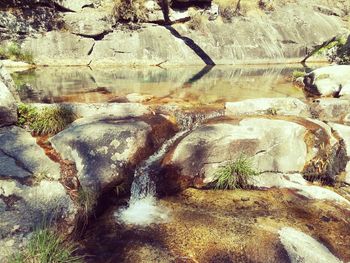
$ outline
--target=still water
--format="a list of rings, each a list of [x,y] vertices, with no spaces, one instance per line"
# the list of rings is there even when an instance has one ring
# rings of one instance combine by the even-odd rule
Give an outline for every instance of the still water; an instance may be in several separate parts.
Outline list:
[[[233,66],[197,67],[182,67],[165,69],[158,67],[128,67],[106,68],[72,67],[43,67],[12,74],[19,89],[23,102],[43,102],[47,103],[60,102],[100,102],[117,101],[122,102],[126,95],[135,93],[145,95],[158,99],[189,101],[196,101],[201,104],[209,104],[230,101],[235,101],[252,98],[273,97],[295,97],[300,98],[304,97],[302,91],[291,83],[292,71],[304,69],[299,63],[294,65],[254,66],[237,67]]]

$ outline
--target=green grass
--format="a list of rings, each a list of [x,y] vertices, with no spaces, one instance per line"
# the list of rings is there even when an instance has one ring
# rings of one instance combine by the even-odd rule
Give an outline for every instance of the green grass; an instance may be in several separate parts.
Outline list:
[[[8,45],[0,46],[0,59],[8,59],[16,61],[22,61],[26,62],[30,64],[34,64],[33,57],[33,56],[30,52],[24,51],[22,49],[20,45],[14,42],[6,44]]]
[[[251,159],[241,154],[236,160],[228,162],[227,164],[219,168],[214,175],[213,185],[215,189],[227,190],[240,189],[244,189],[249,188],[249,179],[253,176],[257,175],[259,173],[254,168]]]
[[[28,129],[35,134],[43,135],[46,134],[55,134],[61,131],[67,127],[71,123],[76,119],[76,115],[69,109],[64,107],[55,106],[39,108],[26,104],[18,104],[18,120],[17,125],[23,128]]]
[[[82,257],[74,256],[74,254],[77,248],[73,243],[68,242],[64,242],[62,238],[56,233],[48,229],[40,229],[33,232],[31,237],[23,251],[9,257],[8,263],[70,263],[68,262],[74,263],[83,262]]]
[[[77,202],[79,206],[83,209],[85,215],[89,215],[93,212],[97,202],[96,198],[96,194],[90,190],[83,189],[81,186],[78,191]]]
[[[295,69],[292,73],[292,75],[293,81],[294,81],[299,78],[302,77],[304,77],[306,73],[302,71],[296,70]]]

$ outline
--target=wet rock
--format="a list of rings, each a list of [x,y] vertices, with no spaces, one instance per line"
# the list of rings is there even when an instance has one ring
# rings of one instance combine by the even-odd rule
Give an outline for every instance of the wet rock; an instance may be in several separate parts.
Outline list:
[[[81,11],[76,13],[67,13],[62,17],[68,30],[72,33],[88,37],[93,37],[97,38],[101,37],[105,34],[112,31],[112,27],[113,23],[112,17],[102,8],[98,9],[90,8],[85,8]]]
[[[228,116],[251,115],[293,115],[297,116],[310,117],[310,111],[309,106],[298,99],[292,98],[262,98],[260,99],[250,99],[237,102],[227,102],[225,105],[225,115]]]
[[[350,100],[333,98],[322,98],[314,101],[312,105],[311,104],[313,114],[319,119],[325,121],[341,122],[347,118],[345,117],[349,114],[350,110]]]
[[[15,100],[13,96],[5,84],[0,80],[0,127],[13,124],[17,122],[17,108]]]
[[[298,194],[305,197],[309,199],[318,200],[327,200],[342,203],[348,205],[350,205],[349,201],[340,195],[331,190],[318,186],[313,185],[306,181],[301,174],[294,174],[272,173],[263,173],[250,178],[250,185],[261,188],[286,188],[296,190]]]
[[[306,263],[318,262],[327,263],[340,263],[341,261],[330,252],[328,248],[315,239],[308,235],[300,231],[290,227],[285,227],[279,230],[279,234],[280,240],[288,254],[289,257],[292,263],[297,263],[301,262]]]
[[[313,71],[305,76],[304,79],[305,91],[310,94],[313,95],[325,97],[337,97],[341,96],[350,95],[350,65],[334,65],[320,68]]]
[[[0,128],[0,157],[1,161],[0,172],[0,180],[2,176],[13,178],[25,178],[32,177],[34,180],[36,176],[42,176],[45,178],[58,179],[60,176],[60,169],[58,164],[53,162],[45,155],[44,150],[39,147],[36,143],[36,140],[27,132],[25,130],[15,126]]]
[[[151,116],[153,117],[135,118],[102,117],[91,120],[80,119],[67,129],[59,133],[50,139],[52,145],[61,155],[64,158],[75,162],[78,172],[77,176],[83,188],[88,190],[97,197],[101,194],[119,183],[124,182],[128,183],[133,176],[133,168],[154,151],[166,138],[174,133],[173,127],[171,123],[163,117],[159,116]]]
[[[42,35],[38,35],[26,39],[23,45],[23,49],[33,54],[35,64],[40,65],[89,65],[90,59],[88,56],[92,49],[94,45],[94,40],[89,38],[84,38],[67,32],[59,31],[52,31]]]

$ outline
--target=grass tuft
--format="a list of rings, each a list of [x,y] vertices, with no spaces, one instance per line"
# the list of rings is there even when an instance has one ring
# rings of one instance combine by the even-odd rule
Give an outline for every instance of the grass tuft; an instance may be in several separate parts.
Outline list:
[[[8,59],[16,61],[22,61],[26,62],[30,64],[34,64],[33,57],[33,56],[30,52],[24,51],[22,49],[20,45],[12,42],[4,46],[0,46],[0,59]]]
[[[18,104],[18,120],[17,125],[23,128],[29,129],[33,133],[41,135],[48,134],[55,134],[61,131],[67,127],[71,123],[76,119],[76,115],[70,109],[63,107],[56,106],[39,108],[26,104]]]
[[[241,154],[236,160],[230,162],[223,166],[218,169],[214,175],[213,185],[215,189],[227,190],[238,189],[245,189],[249,188],[249,179],[253,176],[257,175],[258,173],[253,167],[251,159]]]
[[[31,237],[27,245],[22,252],[19,252],[8,259],[8,263],[28,263],[26,262],[35,263],[73,263],[83,262],[82,257],[74,256],[75,251],[76,253],[77,247],[72,243],[68,242],[64,242],[62,238],[56,233],[48,229],[40,229],[33,232]]]

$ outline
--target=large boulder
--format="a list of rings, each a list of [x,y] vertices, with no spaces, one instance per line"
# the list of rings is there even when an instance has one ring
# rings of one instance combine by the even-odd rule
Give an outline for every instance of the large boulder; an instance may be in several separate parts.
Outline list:
[[[100,9],[90,8],[85,8],[81,11],[76,13],[66,13],[63,17],[65,24],[66,28],[72,33],[88,37],[98,38],[109,32],[111,32],[113,23],[112,17],[101,8]]]
[[[1,80],[0,81],[0,127],[13,124],[17,122],[17,108],[15,100],[13,96],[9,90]]]
[[[77,176],[83,189],[93,194],[96,198],[104,192],[123,182],[128,183],[133,176],[133,169],[144,159],[157,149],[163,141],[174,133],[173,126],[167,119],[161,116],[156,116],[137,118],[121,118],[110,116],[112,117],[96,118],[91,120],[81,119],[72,124],[72,126],[54,136],[50,140],[53,146],[61,155],[64,158],[75,162],[78,171]]]
[[[84,38],[67,32],[59,31],[52,31],[42,35],[37,35],[34,37],[27,38],[23,44],[23,49],[33,54],[35,64],[38,65],[88,65],[90,61],[89,55],[94,45],[94,40],[89,38]]]
[[[35,140],[29,133],[22,129],[15,126],[10,127],[0,128],[0,219],[0,261],[3,262],[7,256],[17,251],[24,245],[29,237],[31,232],[44,224],[49,224],[58,221],[62,224],[65,224],[65,232],[70,233],[73,229],[77,211],[72,200],[71,200],[64,187],[58,180],[60,177],[60,168],[58,164],[54,162],[46,156],[44,150],[37,145]]]
[[[334,65],[320,68],[313,71],[306,75],[305,75],[304,79],[305,91],[310,94],[313,95],[325,97],[337,97],[341,96],[350,95],[350,65]]]
[[[261,118],[247,118],[240,120],[227,120],[201,126],[188,134],[178,144],[165,158],[163,162],[163,173],[159,184],[165,184],[169,191],[176,190],[180,187],[191,185],[199,187],[206,186],[212,182],[218,168],[236,159],[243,154],[251,158],[253,165],[258,172],[293,173],[298,172],[303,174],[306,178],[315,179],[319,178],[332,179],[344,169],[347,161],[342,144],[334,138],[329,127],[321,122],[317,122],[313,120],[300,119],[284,120]],[[319,169],[319,161],[330,165],[322,165],[323,169]]]

